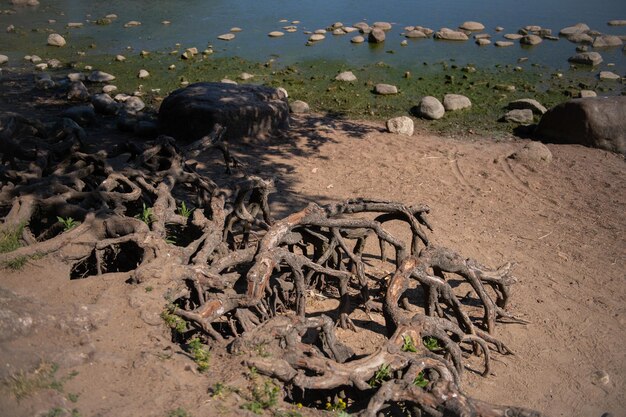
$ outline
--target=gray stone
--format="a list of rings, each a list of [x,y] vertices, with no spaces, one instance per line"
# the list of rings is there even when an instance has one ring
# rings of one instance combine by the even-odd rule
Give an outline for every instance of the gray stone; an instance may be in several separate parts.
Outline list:
[[[145,79],[149,77],[150,75],[148,71],[144,69],[140,69],[138,73],[138,78],[143,79]]]
[[[514,43],[510,41],[497,41],[493,44],[497,47],[509,47],[514,45]]]
[[[420,101],[417,107],[414,111],[417,116],[428,119],[433,120],[441,119],[445,113],[445,109],[442,103],[436,98],[432,96],[424,96]]]
[[[235,139],[267,136],[289,126],[289,105],[287,101],[281,98],[276,89],[264,86],[252,85],[237,85],[222,83],[196,83],[175,91],[165,98],[160,107],[159,114],[159,127],[162,132],[181,140],[189,141],[198,139],[212,132],[216,123],[227,128],[225,135],[225,139]]]
[[[53,58],[54,59],[49,59],[47,62],[49,68],[56,69],[60,68],[62,65],[61,61]]]
[[[58,47],[62,47],[66,45],[66,40],[60,35],[56,33],[53,33],[48,36],[47,43],[48,45]]]
[[[414,131],[414,124],[413,120],[409,117],[405,116],[400,116],[387,120],[386,124],[387,130],[391,133],[401,134],[403,135],[412,136]]]
[[[0,65],[6,64],[9,60],[8,56],[4,55],[1,55],[0,53]]]
[[[385,33],[383,29],[377,28],[376,27],[369,33],[368,38],[368,42],[373,43],[380,43],[384,42],[386,37]]]
[[[602,56],[596,52],[583,52],[575,55],[569,58],[568,61],[573,63],[587,65],[591,65],[595,66],[603,62]]]
[[[597,37],[593,40],[592,47],[596,48],[619,47],[623,45],[623,41],[619,36],[609,35],[602,35]]]
[[[223,34],[218,36],[217,38],[220,40],[229,41],[235,39],[235,34],[231,33],[226,33],[228,34]]]
[[[536,100],[528,98],[524,98],[522,99],[516,100],[508,104],[507,108],[511,110],[518,109],[527,109],[531,110],[534,114],[542,115],[546,113],[547,109]]]
[[[352,43],[357,43],[355,44],[363,43],[365,40],[366,39],[362,36],[359,35],[354,37],[351,40]]]
[[[446,94],[443,101],[443,105],[446,111],[452,111],[459,110],[471,107],[471,102],[469,98],[463,95],[455,94]]]
[[[473,21],[467,21],[465,22],[459,26],[460,29],[470,31],[481,31],[485,29],[485,26],[481,23]]]
[[[284,32],[278,31],[272,31],[268,33],[268,36],[274,38],[280,37],[284,36]]]
[[[476,39],[476,44],[477,44],[481,46],[485,46],[491,44],[491,42],[489,39],[485,38],[480,38]]]
[[[578,33],[568,36],[567,39],[571,42],[575,43],[588,44],[592,44],[593,42],[593,37],[588,34],[584,33]]]
[[[381,95],[393,95],[398,93],[398,89],[395,85],[385,84],[380,83],[382,84],[377,84],[374,89],[374,93]]]
[[[310,106],[305,102],[300,100],[296,100],[292,102],[291,102],[289,106],[291,112],[295,114],[300,114],[309,113],[310,111]]]
[[[524,36],[520,39],[520,43],[526,45],[536,45],[542,42],[542,38],[537,35],[532,34]]]
[[[626,26],[626,20],[610,20],[608,23],[609,26]]]
[[[410,38],[416,39],[423,38],[427,38],[428,36],[423,32],[419,30],[412,30],[406,33],[405,32],[405,37]]]
[[[514,110],[511,110],[504,115],[502,119],[506,122],[512,123],[523,124],[531,124],[533,121],[533,114],[532,110],[528,109],[518,109]]]
[[[578,23],[578,24],[564,28],[560,30],[559,35],[563,36],[568,37],[572,35],[581,33],[585,33],[590,30],[589,26],[583,23]]]
[[[356,28],[360,31],[363,32],[368,31],[369,33],[370,25],[364,22],[359,22],[352,25],[352,26]]]
[[[91,101],[95,111],[100,114],[111,115],[116,114],[120,106],[111,96],[105,93],[100,93],[92,96]]]
[[[91,72],[87,78],[89,82],[108,82],[114,80],[115,80],[116,77],[112,75],[102,71],[97,70],[92,72]]]
[[[132,20],[124,24],[125,29],[126,28],[129,28],[134,27],[141,26],[141,22]]]
[[[335,80],[340,81],[348,82],[352,82],[357,81],[357,77],[350,71],[346,71],[339,74],[335,77]]]
[[[577,98],[558,105],[548,111],[542,118],[536,130],[536,135],[543,140],[559,143],[571,143],[608,150],[626,155],[626,96],[614,96],[610,97],[599,97]]]
[[[85,86],[81,81],[75,81],[70,84],[67,95],[67,99],[71,101],[88,101],[90,98],[90,94],[88,90]]]
[[[118,87],[114,85],[109,84],[102,87],[101,91],[104,93],[109,94],[114,92],[118,90]]]
[[[392,25],[390,23],[386,22],[374,22],[372,26],[373,28],[377,28],[386,31],[388,31],[392,29]]]
[[[92,125],[95,121],[95,114],[93,106],[89,105],[82,106],[71,107],[67,109],[61,113],[61,117],[65,117],[72,120],[82,127]]]
[[[550,150],[543,143],[536,141],[531,141],[523,146],[522,148],[507,157],[513,159],[526,165],[537,167],[541,165],[548,165],[553,160],[553,156]]]
[[[67,74],[67,77],[70,82],[83,81],[86,79],[85,75],[82,73],[71,73]]]
[[[461,31],[457,31],[447,28],[442,28],[434,34],[435,39],[445,40],[458,41],[465,41],[469,39],[466,33]]]
[[[124,102],[124,108],[127,112],[131,114],[135,114],[139,112],[145,108],[145,104],[141,98],[136,96],[129,96]]]
[[[524,36],[520,34],[506,34],[503,36],[505,39],[512,40],[520,40]]]
[[[621,78],[621,76],[610,71],[601,71],[599,74],[599,78],[602,80],[620,80]]]
[[[579,92],[579,96],[580,98],[597,97],[597,93],[595,91],[591,90],[582,90]]]
[[[321,34],[314,33],[309,37],[309,41],[312,42],[317,42],[325,39],[325,35]]]

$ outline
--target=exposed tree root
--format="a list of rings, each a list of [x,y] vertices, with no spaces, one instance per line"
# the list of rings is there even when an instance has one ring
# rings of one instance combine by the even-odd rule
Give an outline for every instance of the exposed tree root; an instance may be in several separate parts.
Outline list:
[[[231,188],[221,188],[186,162],[186,156],[213,149],[221,150],[228,169],[239,165],[219,139],[221,131],[181,149],[170,137],[160,137],[148,146],[130,143],[94,153],[85,151],[83,130],[66,119],[51,129],[13,115],[2,120],[0,135],[2,154],[0,202],[4,219],[0,232],[21,230],[21,248],[0,255],[3,264],[20,257],[55,254],[73,265],[72,279],[129,270],[132,282],[159,282],[169,302],[168,312],[184,319],[183,340],[201,334],[207,342],[249,354],[246,364],[284,382],[291,390],[312,391],[348,388],[361,391],[368,402],[351,404],[351,410],[372,417],[390,403],[405,403],[433,416],[538,416],[529,410],[493,406],[467,397],[459,388],[464,356],[472,353],[483,358],[482,375],[489,375],[491,354],[512,352],[493,332],[499,319],[519,321],[506,310],[512,282],[510,263],[493,270],[448,249],[432,245],[427,235],[429,207],[368,199],[354,199],[326,206],[314,204],[277,221],[272,217],[268,200],[274,183],[251,175]],[[356,329],[350,317],[356,305],[368,314],[376,309],[383,313],[388,340],[373,353],[359,359],[335,336],[335,325]],[[326,314],[314,315],[307,311],[307,296],[312,290],[339,298],[339,308]],[[403,240],[385,227],[388,221],[402,221],[410,239]],[[451,281],[466,283],[473,297],[471,306],[456,292]],[[388,281],[372,265],[377,262],[396,269]],[[255,355],[254,346],[266,343],[270,358]],[[368,240],[376,241],[380,254],[365,253]],[[393,258],[388,258],[387,247],[393,247]]]

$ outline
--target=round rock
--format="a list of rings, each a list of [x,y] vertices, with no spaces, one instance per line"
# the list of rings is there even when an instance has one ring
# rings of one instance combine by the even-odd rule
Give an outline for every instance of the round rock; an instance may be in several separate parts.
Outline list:
[[[62,35],[55,33],[53,33],[48,36],[47,43],[48,45],[58,47],[62,47],[66,45],[66,41]]]
[[[4,55],[0,55],[0,65],[6,64],[9,60],[8,56]]]
[[[87,78],[89,82],[108,82],[114,80],[115,80],[116,77],[108,73],[101,71],[98,70],[91,72]]]
[[[485,26],[481,23],[473,21],[467,21],[465,22],[458,27],[463,30],[474,31],[481,31],[485,29]]]
[[[226,127],[225,139],[239,139],[245,137],[264,137],[289,126],[289,106],[286,100],[282,99],[276,89],[265,86],[205,82],[193,84],[175,91],[165,98],[159,109],[159,125],[162,133],[172,136],[180,140],[189,141],[196,140],[212,132],[216,123]]]
[[[302,114],[309,113],[310,111],[310,106],[305,102],[301,100],[296,100],[289,104],[290,111],[295,114]]]
[[[235,39],[235,34],[231,33],[226,33],[228,34],[223,34],[218,36],[217,38],[221,40],[228,41]]]
[[[359,35],[357,36],[356,36],[351,39],[351,43],[353,43],[357,44],[362,43],[366,40],[365,39],[363,36]]]
[[[532,34],[524,36],[520,39],[520,43],[526,45],[536,45],[542,42],[542,38],[537,35]]]
[[[284,36],[284,32],[278,31],[273,31],[269,33],[268,32],[268,36],[273,38],[280,37]]]
[[[311,42],[315,42],[320,41],[325,39],[325,35],[316,33],[314,33],[309,37],[309,41]]]
[[[88,90],[85,86],[81,81],[75,81],[70,84],[67,95],[67,99],[71,101],[87,101],[91,98]]]
[[[435,39],[455,41],[465,41],[469,39],[466,33],[461,31],[457,31],[447,28],[441,28],[439,32],[435,32],[434,37]]]
[[[568,61],[574,63],[586,65],[591,65],[595,66],[603,62],[602,56],[597,52],[583,52],[575,55],[569,58]]]
[[[405,116],[400,116],[387,120],[386,124],[387,130],[391,133],[401,134],[408,136],[412,136],[414,131],[414,124],[413,120],[409,117]]]
[[[144,69],[140,69],[138,73],[138,78],[143,79],[145,79],[149,77],[150,75],[148,71]]]
[[[395,85],[385,84],[380,83],[382,84],[377,84],[374,89],[374,93],[381,95],[393,95],[398,93],[398,89]]]
[[[357,77],[350,71],[346,71],[339,74],[335,77],[335,80],[339,81],[350,82],[357,81]]]
[[[112,115],[116,113],[119,107],[118,103],[106,93],[99,93],[101,94],[96,94],[91,98],[91,102],[96,112],[102,114],[108,115]]]
[[[469,98],[463,95],[455,94],[446,94],[444,97],[443,104],[445,111],[452,111],[459,110],[471,107],[471,102]]]
[[[515,109],[517,110],[512,110],[508,112],[503,116],[502,120],[506,122],[513,123],[522,124],[526,125],[527,124],[531,124],[533,121],[533,114],[532,110],[528,109]]]
[[[380,28],[376,27],[369,33],[368,38],[368,42],[373,43],[380,43],[384,42],[386,38],[385,31]]]
[[[595,48],[600,48],[619,47],[623,45],[623,40],[619,36],[609,35],[602,35],[596,37],[593,41],[592,46]]]
[[[445,113],[445,109],[442,103],[436,98],[432,96],[423,97],[414,112],[420,117],[428,119],[433,120],[441,119]]]
[[[392,29],[392,25],[390,23],[386,22],[374,22],[372,26],[373,28],[377,28],[386,31],[388,31]]]

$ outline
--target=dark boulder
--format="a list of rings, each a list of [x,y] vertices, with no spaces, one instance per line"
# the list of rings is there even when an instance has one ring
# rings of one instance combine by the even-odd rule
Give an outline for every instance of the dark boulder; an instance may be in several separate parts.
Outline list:
[[[615,96],[613,97],[594,97],[574,99],[558,105],[547,112],[542,118],[538,125],[536,132],[537,137],[545,141],[556,143],[580,144],[585,146],[599,148],[619,153],[626,154],[626,96]]]
[[[289,126],[289,104],[274,88],[254,85],[239,85],[211,82],[201,82],[174,91],[161,104],[158,117],[159,131],[182,141],[191,141],[199,139],[211,132],[216,124],[226,127],[225,140],[252,137],[265,137]]]

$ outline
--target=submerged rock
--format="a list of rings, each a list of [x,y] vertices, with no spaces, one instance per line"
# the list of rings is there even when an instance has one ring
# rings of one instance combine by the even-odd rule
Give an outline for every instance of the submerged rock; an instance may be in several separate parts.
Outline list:
[[[443,40],[460,41],[465,41],[469,39],[467,35],[461,31],[457,31],[447,28],[441,28],[437,33],[436,31],[433,38]]]
[[[369,34],[368,37],[368,42],[371,43],[381,43],[385,41],[386,37],[385,31],[383,29],[375,27]]]
[[[493,44],[497,47],[509,47],[514,45],[514,43],[510,41],[497,41]]]
[[[619,36],[609,35],[602,35],[597,37],[593,41],[592,46],[595,48],[619,47],[623,45],[623,40]]]
[[[485,26],[481,23],[473,21],[467,21],[465,22],[458,27],[463,30],[474,31],[481,31],[485,29]]]
[[[526,45],[536,45],[542,42],[542,38],[540,36],[531,34],[525,36],[520,39],[520,43]]]
[[[564,28],[560,30],[559,35],[562,36],[569,37],[575,34],[585,33],[589,31],[590,30],[589,26],[584,23],[578,23],[578,24]]]
[[[231,33],[228,33],[220,35],[217,38],[221,40],[228,41],[235,39],[235,34]]]
[[[55,33],[53,33],[48,36],[47,40],[47,44],[51,46],[60,47],[62,47],[66,45],[66,41],[62,35]]]
[[[574,63],[586,65],[591,65],[595,66],[603,62],[602,56],[596,52],[583,52],[575,55],[569,58],[568,61]]]
[[[351,40],[351,42],[357,44],[365,42],[365,38],[363,36],[359,35],[354,37]]]

